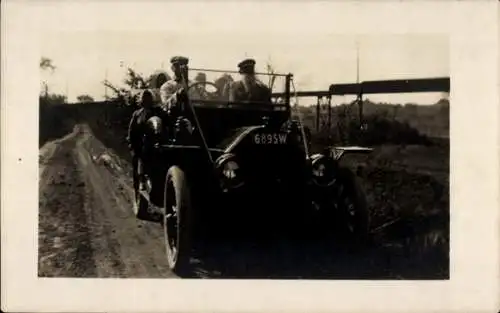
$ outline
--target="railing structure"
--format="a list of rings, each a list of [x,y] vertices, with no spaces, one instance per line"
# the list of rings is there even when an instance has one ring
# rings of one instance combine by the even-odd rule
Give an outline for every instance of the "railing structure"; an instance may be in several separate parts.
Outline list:
[[[316,132],[324,131],[329,134],[331,133],[333,124],[332,96],[338,96],[353,95],[357,97],[353,104],[358,104],[358,113],[360,126],[364,126],[363,113],[363,94],[382,94],[405,93],[428,92],[450,92],[450,77],[438,77],[436,78],[428,78],[408,79],[388,80],[366,81],[358,83],[336,84],[331,84],[327,90],[305,91],[301,91],[293,92],[293,96],[302,97],[313,97],[318,98],[315,107],[315,123]],[[272,93],[274,98],[285,100],[290,99],[291,93],[290,86],[291,74],[282,74],[274,73],[273,76],[281,76],[285,77],[287,87],[285,92],[277,93]],[[193,70],[207,72],[221,72],[220,70],[189,68]],[[237,73],[237,71],[222,71],[226,73]],[[255,74],[269,75],[269,73],[257,73]],[[285,104],[290,105],[290,103]]]
[[[403,93],[428,92],[450,92],[450,77],[440,77],[438,78],[403,79],[395,80],[365,81],[360,83],[338,84],[331,84],[328,90],[324,91],[300,91],[295,94],[299,97],[317,97],[316,112],[316,131],[320,132],[321,109],[327,110],[326,123],[327,130],[330,131],[332,126],[332,96],[354,95],[358,97],[354,103],[358,103],[360,124],[363,122],[363,94],[380,94]],[[274,93],[272,97],[282,97],[285,93]]]

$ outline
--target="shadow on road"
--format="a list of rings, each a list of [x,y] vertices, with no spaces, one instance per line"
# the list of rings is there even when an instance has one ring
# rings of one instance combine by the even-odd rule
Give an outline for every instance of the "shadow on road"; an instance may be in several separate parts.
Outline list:
[[[183,278],[259,279],[308,279],[321,280],[325,279],[352,280],[412,279],[421,280],[430,280],[449,279],[448,272],[442,270],[447,262],[447,257],[437,253],[418,254],[396,245],[390,246],[384,246],[374,243],[359,249],[338,242],[312,241],[294,241],[281,239],[269,241],[235,241],[206,247],[192,263],[193,271]]]

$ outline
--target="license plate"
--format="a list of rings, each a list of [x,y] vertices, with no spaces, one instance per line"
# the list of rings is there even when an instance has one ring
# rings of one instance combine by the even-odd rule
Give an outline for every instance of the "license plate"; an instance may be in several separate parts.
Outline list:
[[[287,134],[285,133],[257,133],[259,134],[254,134],[253,140],[255,144],[262,145],[277,145],[286,144],[287,140]]]

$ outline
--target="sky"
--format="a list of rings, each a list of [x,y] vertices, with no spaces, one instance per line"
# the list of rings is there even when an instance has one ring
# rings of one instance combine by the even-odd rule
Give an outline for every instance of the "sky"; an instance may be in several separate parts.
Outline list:
[[[125,70],[120,64],[129,66],[146,75],[163,66],[169,73],[169,58],[175,55],[183,55],[190,58],[190,67],[236,70],[238,62],[247,57],[253,57],[257,62],[257,71],[265,71],[266,62],[271,63],[277,72],[293,73],[297,90],[327,90],[331,83],[355,83],[357,74],[357,47],[359,47],[359,81],[368,80],[437,77],[448,77],[450,70],[448,41],[447,37],[435,34],[410,35],[406,34],[353,36],[333,34],[327,32],[303,33],[282,32],[278,33],[258,31],[254,32],[195,32],[183,33],[176,31],[55,31],[46,33],[41,42],[41,56],[51,58],[57,68],[53,73],[42,73],[41,79],[47,81],[51,92],[67,94],[70,102],[81,94],[89,94],[97,100],[102,99],[105,92],[102,82],[106,76],[111,83],[119,84],[125,76]],[[415,93],[388,95],[367,95],[364,97],[377,102],[432,104],[447,95],[440,93]],[[334,103],[353,100],[348,96],[339,96],[332,99]],[[300,105],[315,104],[315,99],[300,99]]]

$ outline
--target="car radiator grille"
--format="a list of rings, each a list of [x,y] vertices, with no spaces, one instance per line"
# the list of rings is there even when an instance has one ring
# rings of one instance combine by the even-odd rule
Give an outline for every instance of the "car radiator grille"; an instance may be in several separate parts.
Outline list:
[[[299,180],[304,170],[305,158],[302,150],[296,147],[270,146],[257,146],[249,153],[242,158],[242,165],[245,169],[245,176],[251,181],[264,187],[268,184],[273,185],[277,183],[291,183],[296,180]]]

